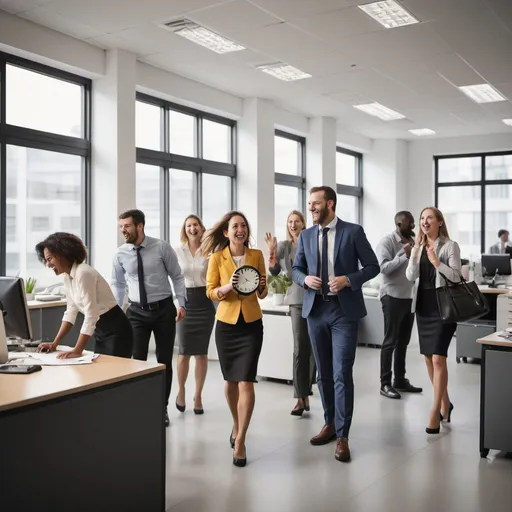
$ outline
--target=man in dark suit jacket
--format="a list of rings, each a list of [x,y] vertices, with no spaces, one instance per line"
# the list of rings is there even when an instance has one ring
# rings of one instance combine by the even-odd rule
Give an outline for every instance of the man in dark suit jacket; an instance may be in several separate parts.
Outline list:
[[[361,226],[343,221],[335,215],[337,196],[332,188],[323,186],[310,189],[309,206],[315,226],[302,231],[298,240],[292,275],[293,281],[305,288],[303,308],[303,317],[307,319],[312,346],[318,370],[317,382],[324,410],[325,424],[319,434],[310,440],[312,445],[323,445],[337,438],[335,456],[338,461],[347,462],[351,459],[348,438],[352,418],[354,397],[353,374],[359,320],[367,314],[361,289],[363,284],[380,273],[377,258],[371,247]]]

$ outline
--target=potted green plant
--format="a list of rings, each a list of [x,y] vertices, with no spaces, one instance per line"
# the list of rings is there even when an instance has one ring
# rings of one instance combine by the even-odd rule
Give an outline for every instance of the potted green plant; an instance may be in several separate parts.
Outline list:
[[[34,300],[34,291],[37,280],[35,278],[31,278],[29,277],[26,281],[25,285],[26,299],[27,301]]]
[[[288,289],[292,285],[292,281],[286,275],[282,273],[276,276],[269,276],[268,281],[269,289],[273,294],[273,304],[277,306],[282,305],[284,301],[284,297]]]

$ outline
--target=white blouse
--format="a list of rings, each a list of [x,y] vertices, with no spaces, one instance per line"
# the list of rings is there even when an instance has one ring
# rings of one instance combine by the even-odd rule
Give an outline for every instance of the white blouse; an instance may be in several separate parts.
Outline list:
[[[85,263],[77,264],[75,263],[72,267],[70,274],[64,274],[64,284],[67,301],[67,308],[63,317],[63,322],[68,322],[74,325],[78,312],[81,312],[84,316],[84,320],[80,333],[93,336],[95,329],[99,317],[117,305],[116,301],[109,285],[105,279],[101,276],[97,270]]]
[[[187,244],[185,244],[180,247],[175,249],[182,272],[185,278],[185,286],[188,288],[206,287],[206,276],[208,264],[208,259],[203,257],[201,249],[197,250],[193,257]]]

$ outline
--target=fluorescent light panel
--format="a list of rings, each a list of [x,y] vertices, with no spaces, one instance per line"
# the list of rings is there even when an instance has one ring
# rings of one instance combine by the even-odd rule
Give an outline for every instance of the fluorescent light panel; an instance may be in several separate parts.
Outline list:
[[[486,103],[504,101],[506,100],[495,88],[488,84],[479,84],[475,85],[465,86],[460,86],[459,89],[464,93],[471,99],[477,103]]]
[[[512,127],[512,119],[503,119],[502,122],[506,125]]]
[[[394,28],[407,25],[419,23],[419,21],[394,0],[385,0],[358,6],[361,10],[374,19],[386,28]]]
[[[303,79],[311,77],[312,75],[290,65],[282,63],[277,64],[273,64],[269,65],[259,66],[256,68],[274,77],[284,81],[294,81]]]
[[[433,130],[427,128],[424,128],[420,129],[415,129],[407,130],[411,133],[418,136],[423,136],[434,135],[436,132]]]
[[[198,25],[184,28],[175,32],[176,34],[219,54],[221,54],[238,51],[245,50],[245,47],[207,29]]]
[[[405,116],[376,102],[368,104],[354,105],[354,109],[355,108],[364,112],[370,115],[380,118],[381,120],[388,121],[396,120],[405,118]]]

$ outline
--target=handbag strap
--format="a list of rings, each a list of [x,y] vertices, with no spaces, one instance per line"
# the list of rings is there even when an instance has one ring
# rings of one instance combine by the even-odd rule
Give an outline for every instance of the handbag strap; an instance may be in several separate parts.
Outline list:
[[[456,269],[451,269],[453,270],[459,274],[460,279],[459,283],[457,283],[447,278],[443,273],[439,272],[439,274],[445,281],[446,282],[451,284],[452,285],[460,284],[461,283],[465,285],[467,285],[467,282],[460,271]]]

